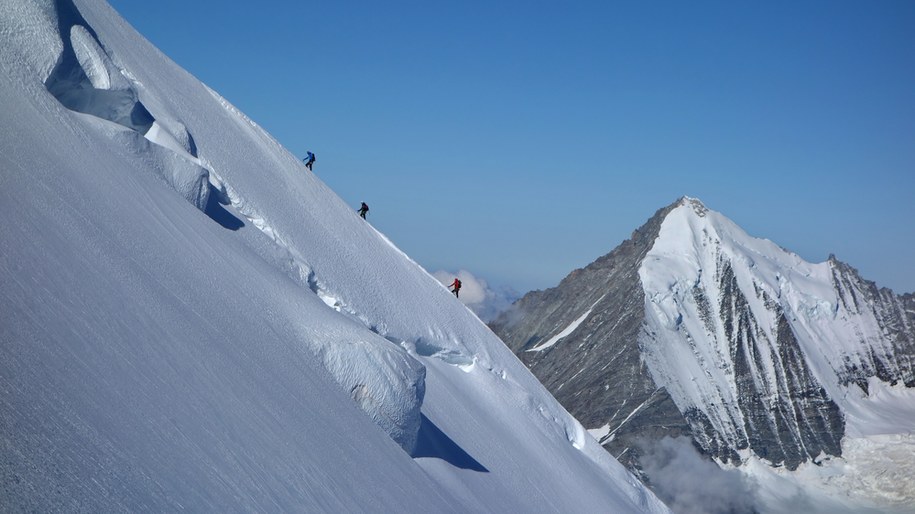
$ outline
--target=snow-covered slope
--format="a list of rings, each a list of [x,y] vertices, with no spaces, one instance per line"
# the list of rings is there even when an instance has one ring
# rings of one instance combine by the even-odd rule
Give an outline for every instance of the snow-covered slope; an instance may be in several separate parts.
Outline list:
[[[8,0],[0,4],[0,214],[0,447],[0,495],[4,508],[43,511],[177,510],[412,511],[667,512],[665,507],[602,449],[483,324],[428,274],[367,223],[255,123],[158,52],[102,1]]]
[[[915,458],[895,458],[881,464],[881,457],[910,454],[915,438],[915,317],[910,298],[896,295],[860,278],[855,270],[833,258],[815,265],[767,240],[753,238],[721,214],[711,211],[696,199],[685,198],[660,211],[628,241],[584,269],[573,272],[555,289],[530,294],[493,326],[559,398],[612,451],[636,468],[648,440],[687,434],[703,452],[725,466],[745,464],[739,469],[756,477],[770,507],[787,505],[779,497],[803,484],[816,498],[846,498],[854,508],[915,506]],[[893,475],[892,485],[884,484],[880,476]]]

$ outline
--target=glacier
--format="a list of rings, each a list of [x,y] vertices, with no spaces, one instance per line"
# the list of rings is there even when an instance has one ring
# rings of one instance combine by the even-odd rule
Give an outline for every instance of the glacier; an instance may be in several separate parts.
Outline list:
[[[0,227],[0,492],[4,510],[70,511],[175,510],[212,511],[433,512],[470,511],[579,512],[669,512],[657,498],[607,453],[483,324],[430,275],[369,224],[257,124],[154,48],[104,2],[84,0],[8,0],[0,4],[0,209],[5,221]]]

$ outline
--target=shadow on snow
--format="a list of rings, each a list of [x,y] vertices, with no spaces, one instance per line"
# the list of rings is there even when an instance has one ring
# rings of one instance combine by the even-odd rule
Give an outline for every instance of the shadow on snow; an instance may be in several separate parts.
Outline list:
[[[443,432],[425,415],[421,415],[421,425],[418,436],[416,448],[411,456],[414,458],[425,457],[439,458],[458,468],[481,472],[489,472],[489,470],[468,454],[447,435]]]
[[[209,194],[207,204],[204,213],[224,228],[235,231],[244,226],[244,224],[240,219],[224,208],[222,203],[219,201],[220,195],[219,191],[211,184],[209,186]]]

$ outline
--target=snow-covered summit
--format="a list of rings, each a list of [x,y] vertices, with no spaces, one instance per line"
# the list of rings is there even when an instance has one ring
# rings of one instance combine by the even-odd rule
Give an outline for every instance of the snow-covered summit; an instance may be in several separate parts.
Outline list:
[[[915,385],[915,372],[912,365],[914,331],[911,317],[903,315],[905,310],[898,298],[860,279],[853,269],[833,258],[821,263],[811,263],[765,239],[752,238],[730,220],[689,197],[665,217],[656,241],[639,270],[645,294],[651,336],[643,339],[650,369],[683,409],[694,407],[707,414],[719,433],[729,433],[741,438],[740,390],[734,379],[741,354],[757,368],[752,370],[757,396],[777,398],[780,390],[795,390],[799,380],[810,381],[811,395],[837,402],[844,412],[848,407],[847,387],[851,382],[866,387],[867,377],[875,374],[887,381]],[[787,350],[799,352],[797,375],[790,374]],[[802,439],[799,419],[793,420],[797,438]],[[730,410],[726,416],[711,413],[722,406]],[[812,459],[820,448],[807,448]]]
[[[655,242],[638,269],[645,296],[645,331],[639,342],[653,382],[666,390],[692,427],[695,441],[721,459],[743,462],[756,458],[794,470],[806,462],[821,463],[826,458],[844,456],[847,460],[830,463],[825,481],[805,466],[797,473],[813,482],[813,491],[830,490],[862,505],[915,506],[915,466],[901,462],[874,466],[870,461],[879,453],[888,457],[911,448],[915,402],[915,380],[915,317],[905,299],[860,278],[857,271],[832,256],[822,263],[811,263],[768,240],[751,237],[727,218],[689,198],[665,217]],[[895,474],[896,486],[880,485],[880,474]],[[851,474],[861,482],[851,485]]]
[[[601,448],[482,323],[433,278],[363,219],[249,118],[162,55],[101,1],[11,0],[0,3],[0,209],[5,221],[0,227],[0,434],[3,505],[20,510],[377,511],[666,511],[665,507]]]
[[[555,288],[528,294],[492,327],[605,446],[634,469],[652,440],[686,435],[707,455],[725,466],[801,473],[811,465],[831,467],[811,487],[822,499],[842,490],[845,474],[872,451],[896,454],[911,448],[915,413],[915,314],[910,296],[899,296],[862,279],[854,269],[834,258],[814,264],[768,240],[752,237],[726,217],[694,198],[684,197],[662,209],[616,249],[582,269],[573,271]],[[915,465],[894,466],[898,487],[891,492],[877,491],[872,485],[860,485],[840,493],[867,498],[859,505],[915,505]],[[863,484],[879,483],[880,468],[861,465],[858,469]],[[851,448],[853,461],[839,461]]]

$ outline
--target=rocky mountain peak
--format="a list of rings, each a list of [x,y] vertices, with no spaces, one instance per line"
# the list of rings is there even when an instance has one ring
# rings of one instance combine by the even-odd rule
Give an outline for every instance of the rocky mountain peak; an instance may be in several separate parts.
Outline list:
[[[491,326],[566,407],[600,438],[610,452],[637,468],[639,439],[687,434],[703,452],[721,462],[740,462],[752,455],[791,469],[822,454],[841,456],[850,386],[866,391],[871,378],[914,386],[915,327],[905,299],[860,278],[856,270],[832,256],[824,263],[811,263],[767,240],[752,237],[726,217],[707,208],[700,200],[685,196],[661,210],[610,253],[566,277],[556,288],[528,294],[516,304],[516,309]]]
[[[678,202],[679,205],[685,206],[691,208],[695,214],[703,218],[709,210],[699,199],[687,196],[682,196]]]

